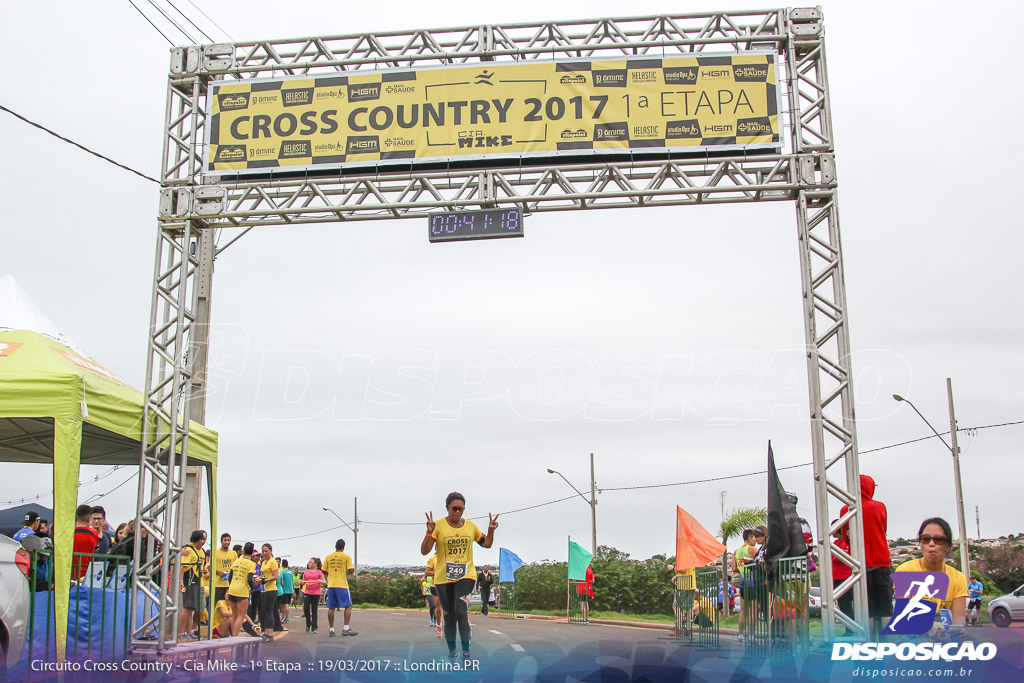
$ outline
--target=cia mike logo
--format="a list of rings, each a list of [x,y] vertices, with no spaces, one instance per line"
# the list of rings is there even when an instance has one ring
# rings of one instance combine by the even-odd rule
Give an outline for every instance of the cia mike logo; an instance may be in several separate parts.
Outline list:
[[[893,614],[882,633],[905,635],[918,635],[926,633],[932,628],[938,605],[937,600],[942,600],[946,596],[949,584],[949,577],[943,572],[896,572],[891,575],[894,586],[896,599]]]

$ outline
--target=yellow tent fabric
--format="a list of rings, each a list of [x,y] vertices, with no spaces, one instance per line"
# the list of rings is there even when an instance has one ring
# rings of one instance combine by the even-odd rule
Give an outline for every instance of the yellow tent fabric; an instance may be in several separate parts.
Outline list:
[[[55,586],[70,586],[73,532],[80,464],[131,465],[139,463],[144,401],[142,393],[128,386],[92,359],[85,358],[66,346],[32,330],[0,331],[0,462],[52,462],[54,475]],[[215,534],[217,433],[195,422],[189,422],[189,464],[208,466],[210,477],[211,525]],[[55,610],[58,656],[64,658],[69,594],[58,590],[55,595]]]

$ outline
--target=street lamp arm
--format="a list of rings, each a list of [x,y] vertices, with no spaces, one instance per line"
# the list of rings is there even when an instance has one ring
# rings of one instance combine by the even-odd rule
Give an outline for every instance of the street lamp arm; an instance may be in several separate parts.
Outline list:
[[[330,512],[332,514],[347,527],[355,533],[353,527],[343,520],[332,508],[322,507],[322,510]]]
[[[556,474],[560,477],[585,501],[588,506],[592,506],[592,502],[570,482],[559,472],[550,468],[546,470],[550,473]]]
[[[931,424],[916,407],[910,400],[895,394],[893,399],[908,403],[912,408],[930,428],[936,436],[950,451],[952,454],[953,450],[952,447],[948,444]]]

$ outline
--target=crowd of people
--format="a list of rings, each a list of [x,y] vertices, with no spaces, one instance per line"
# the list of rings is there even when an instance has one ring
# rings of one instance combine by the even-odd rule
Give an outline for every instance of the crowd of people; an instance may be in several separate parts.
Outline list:
[[[231,534],[221,533],[218,546],[207,552],[207,533],[196,529],[181,552],[179,639],[198,638],[207,619],[215,639],[246,633],[270,641],[290,624],[291,606],[301,604],[306,633],[318,634],[320,606],[326,606],[330,638],[336,636],[335,612],[342,609],[341,637],[358,635],[351,627],[352,605],[348,579],[356,570],[341,538],[326,558],[311,557],[303,570],[292,570],[287,559],[275,556],[271,543],[232,544]],[[432,512],[426,512],[426,530],[419,549],[428,558],[421,586],[430,624],[437,638],[444,639],[450,660],[470,659],[471,630],[468,615],[468,596],[478,587],[483,615],[487,614],[494,577],[486,565],[479,573],[473,561],[473,544],[491,548],[499,518],[490,514],[486,532],[465,516],[465,496],[453,491],[445,500],[446,516],[435,520]],[[947,595],[926,597],[947,612],[954,627],[977,623],[983,585],[944,562],[952,543],[952,533],[946,520],[935,517],[925,520],[917,533],[923,557],[900,565],[895,571],[941,571],[949,576]],[[873,499],[874,480],[861,474],[862,510],[867,570],[868,611],[876,638],[883,619],[892,615],[894,595],[886,533],[887,523],[885,505]],[[82,581],[96,555],[133,557],[136,537],[135,520],[110,527],[103,507],[84,504],[76,508],[72,581]],[[757,616],[759,590],[763,590],[767,527],[763,525],[742,531],[742,544],[731,553],[731,578],[718,586],[718,610],[740,597],[745,608],[739,612],[739,637],[742,641],[746,621]],[[31,511],[13,538],[19,542],[34,534],[45,548],[53,548],[50,522]],[[584,624],[589,621],[589,601],[594,598],[592,569],[588,567],[587,579],[576,587]],[[53,580],[44,554],[37,565],[36,588],[45,591]],[[849,567],[833,558],[833,584],[837,590],[850,576]],[[848,590],[836,602],[841,612],[853,618],[852,591]],[[849,553],[848,529],[838,530],[831,542]],[[677,589],[684,583],[694,589],[694,576],[687,584],[684,571],[676,577]],[[800,520],[809,549],[811,545],[809,524]],[[699,619],[702,605],[695,601],[692,618]],[[672,604],[679,615],[680,605]]]

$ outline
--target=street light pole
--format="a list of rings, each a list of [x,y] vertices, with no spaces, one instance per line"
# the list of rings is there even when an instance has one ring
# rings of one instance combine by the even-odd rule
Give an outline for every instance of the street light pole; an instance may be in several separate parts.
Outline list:
[[[353,550],[353,567],[355,570],[354,576],[358,576],[358,501],[357,497],[354,497],[354,524],[353,533],[354,537]]]
[[[951,451],[953,459],[959,528],[958,533],[960,541],[961,567],[965,577],[970,577],[969,556],[961,478],[958,443],[951,384],[951,378],[946,378],[949,411],[951,442]]]
[[[590,457],[591,494],[591,501],[590,501],[592,517],[592,552],[595,559],[597,556],[596,516],[596,490],[594,466],[594,456],[591,452]]]
[[[358,521],[357,498],[355,498],[355,527],[354,527],[343,520],[333,509],[326,507],[322,507],[322,511],[327,511],[334,515],[340,522],[351,530],[354,536],[353,545],[353,569],[357,569],[358,565]]]
[[[560,477],[591,507],[592,527],[592,553],[595,558],[597,554],[596,515],[596,488],[594,472],[594,462],[593,453],[590,454],[591,494],[590,500],[581,492],[559,472],[553,469],[547,468],[547,473],[556,474]]]
[[[952,454],[954,466],[954,478],[957,503],[956,507],[958,518],[958,530],[961,561],[961,569],[965,576],[970,576],[970,565],[966,532],[966,525],[962,494],[961,477],[959,462],[959,450],[957,444],[956,429],[952,398],[951,380],[947,377],[947,392],[950,416],[952,446],[948,444],[911,401],[897,394],[892,395],[896,401],[907,402],[947,448]]]

